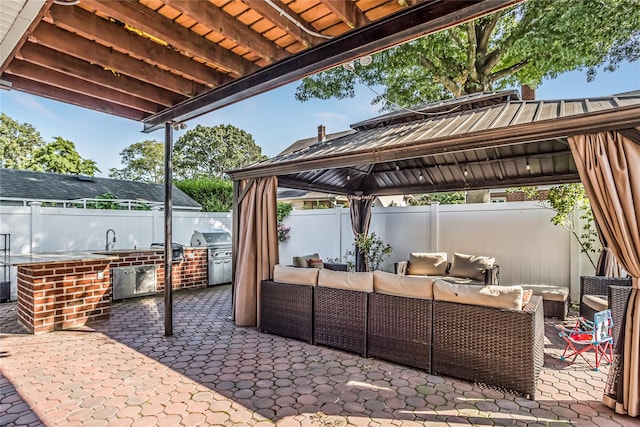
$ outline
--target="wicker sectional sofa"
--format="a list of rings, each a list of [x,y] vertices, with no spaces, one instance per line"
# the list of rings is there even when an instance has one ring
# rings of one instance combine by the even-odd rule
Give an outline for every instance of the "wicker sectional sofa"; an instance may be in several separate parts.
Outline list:
[[[384,272],[354,273],[276,266],[273,279],[262,281],[260,327],[263,331],[352,352],[367,357],[374,357],[422,369],[429,373],[451,376],[513,391],[534,399],[537,381],[543,364],[544,330],[542,298],[533,295],[523,307],[521,287],[479,286],[456,284],[426,277],[403,276]],[[296,287],[305,288],[297,293]]]

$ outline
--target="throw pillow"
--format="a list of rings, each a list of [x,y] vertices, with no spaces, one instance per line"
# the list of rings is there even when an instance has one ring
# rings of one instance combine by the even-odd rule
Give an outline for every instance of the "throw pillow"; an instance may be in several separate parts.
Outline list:
[[[307,268],[309,267],[308,262],[309,259],[320,259],[318,252],[313,254],[300,256],[294,256],[293,259],[293,266],[298,267]]]
[[[483,256],[468,255],[459,253],[454,253],[451,268],[449,272],[450,276],[471,278],[472,279],[484,281],[484,273],[487,268],[492,267],[495,263],[495,258]]]
[[[324,264],[322,260],[320,259],[310,259],[309,258],[308,263],[309,268],[316,268],[320,269],[324,268]]]
[[[533,294],[533,290],[524,290],[523,292],[522,301],[522,305],[523,307],[527,305],[529,302]]]
[[[444,276],[446,274],[447,264],[447,255],[444,251],[439,253],[411,253],[409,262],[408,271],[409,276],[410,275]]]

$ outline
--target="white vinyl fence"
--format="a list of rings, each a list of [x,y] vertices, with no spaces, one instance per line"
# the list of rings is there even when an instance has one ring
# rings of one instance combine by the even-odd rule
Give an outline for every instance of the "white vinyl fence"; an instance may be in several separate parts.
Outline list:
[[[469,254],[494,256],[500,267],[500,284],[536,283],[560,285],[570,287],[573,300],[579,295],[579,275],[593,275],[594,271],[586,256],[580,253],[578,244],[568,231],[550,223],[553,212],[536,202],[512,202],[507,203],[402,207],[373,208],[370,232],[374,232],[393,247],[393,253],[382,268],[392,272],[394,262],[408,259],[410,252],[447,252],[450,258],[454,252]],[[282,221],[291,228],[290,239],[280,244],[280,264],[291,264],[293,256],[318,253],[323,260],[339,257],[352,247],[353,237],[350,221],[349,208],[337,208],[320,210],[294,210]]]
[[[573,300],[578,296],[580,275],[593,274],[593,269],[569,232],[550,223],[552,212],[535,202],[514,202],[508,203],[373,208],[370,230],[393,246],[393,252],[383,268],[390,272],[394,262],[407,259],[410,252],[434,252],[461,253],[494,256],[500,266],[501,284],[540,283],[570,286]],[[115,229],[117,241],[111,249],[148,248],[152,243],[164,241],[163,211],[121,211],[41,207],[37,203],[27,207],[0,206],[0,233],[11,233],[11,254],[40,253],[63,251],[104,250],[106,229]],[[280,243],[280,263],[291,264],[293,256],[318,252],[323,260],[339,257],[352,247],[353,237],[348,208],[313,210],[294,210],[283,221],[291,228],[290,239]],[[219,228],[231,231],[231,214],[175,211],[173,215],[173,241],[189,246],[192,231]],[[13,298],[15,298],[15,270],[12,275]]]

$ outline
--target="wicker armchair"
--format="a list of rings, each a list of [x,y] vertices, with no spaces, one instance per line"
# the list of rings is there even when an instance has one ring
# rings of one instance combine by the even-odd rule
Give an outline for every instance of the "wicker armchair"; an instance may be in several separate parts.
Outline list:
[[[608,296],[608,286],[631,286],[631,278],[603,277],[605,276],[580,276],[580,315],[588,319],[593,319],[594,314],[599,310],[596,308],[590,306],[584,301],[589,299],[584,297],[585,295],[598,296]],[[616,320],[614,315],[614,322]]]
[[[532,296],[530,301],[521,311],[505,310],[487,307],[439,301],[433,301],[433,322],[432,373],[438,375],[446,375],[507,389],[535,399],[537,381],[544,362],[544,323],[542,297]]]
[[[612,334],[614,341],[614,347],[618,341],[623,320],[626,315],[627,308],[632,289],[632,286],[616,286],[610,285],[608,288],[608,306],[611,310],[613,322],[613,330]]]

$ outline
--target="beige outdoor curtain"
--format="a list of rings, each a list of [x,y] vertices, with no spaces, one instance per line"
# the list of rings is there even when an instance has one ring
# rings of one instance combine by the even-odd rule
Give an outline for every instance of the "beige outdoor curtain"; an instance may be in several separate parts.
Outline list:
[[[276,207],[277,177],[267,177],[240,181],[237,206],[238,212],[238,248],[234,284],[234,305],[235,321],[238,326],[258,326],[259,314],[260,281],[269,278],[278,259],[278,249]]]
[[[591,203],[595,218],[609,247],[622,267],[633,277],[632,290],[620,341],[617,347],[617,359],[611,369],[603,402],[617,412],[635,417],[640,414],[640,238],[640,129],[626,129],[615,132],[606,132],[570,137],[569,142],[579,173]]]
[[[371,195],[349,195],[348,198],[350,205],[350,214],[352,229],[354,233],[354,236],[358,234],[368,234],[371,218],[371,209],[375,197]],[[356,248],[355,255],[355,264],[357,272],[363,272],[368,271],[365,255],[360,250]]]

